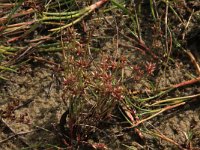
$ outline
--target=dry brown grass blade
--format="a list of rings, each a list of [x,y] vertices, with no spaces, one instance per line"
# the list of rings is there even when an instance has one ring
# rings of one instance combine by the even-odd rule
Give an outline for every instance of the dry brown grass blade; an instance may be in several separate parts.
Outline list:
[[[199,77],[189,80],[181,82],[182,83],[175,84],[169,87],[161,88],[163,89],[158,89],[155,91],[149,90],[135,91],[129,91],[129,94],[134,95],[145,93],[152,93],[160,91],[164,91],[170,89],[178,88],[189,85],[194,84],[198,82],[200,82],[200,75]]]
[[[174,108],[176,108],[180,106],[185,104],[185,102],[181,102],[183,103],[174,104],[176,105],[167,106],[161,109],[160,110],[160,111],[146,118],[139,121],[135,124],[134,123],[132,127],[136,127],[141,124],[153,118],[166,111],[170,110]]]
[[[161,139],[173,144],[174,145],[175,145],[181,150],[187,150],[184,148],[179,144],[173,140],[159,132],[160,133],[150,132],[152,131],[148,132],[146,133],[148,133],[158,137],[161,138]]]
[[[197,78],[186,81],[182,82],[178,84],[173,85],[172,88],[177,88],[185,86],[196,83],[200,81],[200,76],[198,77]]]
[[[14,3],[1,3],[0,6],[1,10],[2,8],[6,9],[14,7],[16,5]],[[0,1],[2,2],[2,0]]]
[[[185,50],[186,54],[190,57],[192,63],[196,69],[196,71],[198,74],[199,76],[200,74],[200,67],[193,54],[192,55],[192,51],[191,53],[188,49],[186,52]]]
[[[29,9],[25,11],[23,9],[22,11],[17,13],[17,14],[12,15],[11,18],[7,17],[7,16],[0,18],[0,23],[1,25],[6,23],[9,19],[11,19],[23,16],[34,13],[36,11],[32,8]]]

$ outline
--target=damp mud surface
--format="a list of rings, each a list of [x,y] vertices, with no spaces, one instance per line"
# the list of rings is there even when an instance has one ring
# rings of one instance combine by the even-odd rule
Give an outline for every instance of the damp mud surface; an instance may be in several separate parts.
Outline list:
[[[183,103],[178,107],[164,111],[141,124],[132,128],[126,117],[121,111],[121,107],[118,103],[104,119],[98,116],[93,120],[89,120],[85,114],[90,114],[93,109],[93,101],[87,100],[88,104],[84,105],[82,116],[83,116],[91,122],[80,122],[70,133],[66,126],[70,127],[70,120],[65,116],[63,121],[63,116],[69,110],[68,98],[65,94],[69,92],[65,89],[66,75],[67,62],[63,60],[63,51],[52,52],[48,53],[40,52],[39,47],[37,52],[31,54],[28,58],[24,57],[18,64],[17,72],[7,71],[0,72],[7,80],[0,80],[0,149],[5,150],[11,150],[28,149],[32,150],[70,149],[91,150],[95,149],[102,150],[106,149],[113,150],[131,149],[146,150],[166,150],[185,149],[196,150],[200,149],[200,85],[199,81],[172,89],[163,96],[156,97],[156,101],[153,101],[145,105],[144,109],[161,99],[180,98],[174,101],[174,105],[180,103],[182,97]],[[92,64],[86,72],[94,71],[104,56],[112,56],[119,60],[118,55],[126,57],[129,62],[122,71],[125,79],[123,83],[132,93],[137,92],[134,96],[142,98],[151,97],[152,93],[148,93],[149,89],[165,89],[168,87],[194,79],[199,78],[198,68],[188,54],[176,47],[171,51],[170,56],[164,57],[159,50],[162,46],[162,41],[157,37],[153,40],[154,36],[150,27],[152,24],[148,22],[148,18],[141,17],[141,31],[143,39],[146,43],[139,43],[138,49],[133,49],[138,46],[131,43],[129,36],[129,30],[124,27],[130,26],[130,19],[127,15],[123,16],[120,12],[116,11],[107,16],[102,16],[96,19],[99,14],[95,13],[91,18],[86,19],[86,31],[83,31],[83,27],[78,25],[73,28],[76,33],[76,37],[71,36],[70,38],[78,38],[79,44],[73,41],[72,46],[80,45],[85,42],[85,46],[92,59]],[[199,50],[200,30],[199,26],[200,20],[199,2],[193,1],[187,3],[187,8],[192,10],[195,19],[190,22],[183,42],[185,47],[195,56],[195,63],[200,65],[200,52]],[[146,64],[155,63],[156,67],[153,71],[143,75],[135,73],[128,65],[139,66],[144,69]],[[138,107],[133,107],[136,115],[135,118],[141,118]],[[156,51],[147,51],[146,44]],[[136,102],[135,106],[140,106],[144,104]],[[185,8],[179,8],[185,14]],[[189,96],[188,101],[183,98]],[[88,82],[90,77],[85,78]],[[118,95],[113,95],[117,99]],[[148,3],[143,5],[147,7]],[[67,136],[72,137],[69,140]],[[175,27],[171,28],[176,31]],[[7,60],[2,62],[3,65]],[[69,33],[73,31],[66,31]],[[65,95],[67,98],[64,100]],[[149,13],[148,11],[143,13]],[[121,69],[119,74],[121,75]]]

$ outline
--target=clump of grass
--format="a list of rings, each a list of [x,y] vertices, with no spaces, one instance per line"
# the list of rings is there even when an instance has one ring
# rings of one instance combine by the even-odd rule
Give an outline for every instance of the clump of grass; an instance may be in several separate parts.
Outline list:
[[[193,98],[199,97],[199,94],[182,97],[172,98],[161,100],[167,94],[177,88],[198,82],[199,77],[173,86],[161,89],[157,89],[155,83],[151,82],[151,86],[142,86],[147,88],[134,91],[133,90],[137,83],[146,83],[151,81],[147,80],[154,75],[154,71],[158,69],[158,63],[166,67],[171,60],[171,56],[172,50],[181,45],[173,32],[173,22],[170,22],[169,13],[173,14],[180,24],[185,25],[183,20],[179,13],[174,8],[174,2],[168,1],[161,1],[157,2],[153,0],[149,0],[149,12],[145,13],[142,1],[135,3],[129,1],[118,2],[117,0],[101,0],[93,4],[77,10],[67,9],[62,8],[66,5],[76,5],[75,1],[58,1],[60,2],[50,1],[46,4],[39,5],[39,1],[34,2],[30,2],[30,8],[22,12],[24,6],[21,1],[15,5],[3,5],[3,8],[8,9],[9,16],[3,15],[0,19],[2,25],[0,29],[2,31],[1,36],[5,38],[0,46],[1,62],[6,61],[6,58],[13,56],[13,62],[4,66],[0,64],[0,71],[14,71],[13,66],[21,61],[35,58],[30,56],[39,53],[59,52],[63,52],[63,60],[61,68],[63,68],[63,90],[62,99],[67,108],[60,121],[61,133],[66,141],[66,146],[72,147],[88,140],[87,134],[89,135],[94,126],[97,130],[101,121],[109,119],[113,117],[113,110],[120,109],[130,126],[142,138],[141,132],[136,128],[143,123],[167,111],[178,107],[184,104]],[[113,29],[115,36],[112,37],[114,48],[106,51],[96,47],[96,51],[92,51],[92,38],[97,38],[85,30],[87,40],[83,39],[76,29],[74,25],[79,23],[87,16],[106,3],[108,4],[106,10],[101,11],[107,25]],[[128,16],[128,21],[121,26],[116,21],[114,10],[122,15]],[[145,36],[146,29],[149,29],[153,35],[151,39]],[[143,21],[146,15],[150,16],[151,23]],[[109,23],[106,17],[109,17],[115,20],[115,24]],[[28,38],[27,41],[15,45],[14,42]],[[19,22],[25,20],[28,15],[32,16],[26,21]],[[128,42],[124,44],[119,42],[120,40]],[[32,8],[34,4],[41,7]],[[94,18],[100,21],[101,18]],[[135,58],[130,56],[135,54]],[[35,34],[32,38],[28,37]],[[111,16],[107,16],[110,12]],[[129,7],[129,2],[132,7]],[[101,27],[105,26],[102,23]],[[51,11],[56,10],[56,12]]]

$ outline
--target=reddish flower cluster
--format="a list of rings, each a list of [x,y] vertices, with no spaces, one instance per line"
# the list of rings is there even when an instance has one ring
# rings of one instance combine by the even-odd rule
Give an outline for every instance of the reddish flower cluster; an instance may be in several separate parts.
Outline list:
[[[145,68],[147,73],[150,75],[153,75],[154,70],[155,72],[156,64],[155,63],[147,62],[146,63]]]

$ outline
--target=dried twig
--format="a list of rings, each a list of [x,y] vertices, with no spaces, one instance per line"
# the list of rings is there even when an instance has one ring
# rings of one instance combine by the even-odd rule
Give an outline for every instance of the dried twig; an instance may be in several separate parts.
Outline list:
[[[19,136],[27,133],[34,132],[32,131],[18,133],[14,133],[16,132],[6,123],[7,122],[3,120],[5,119],[1,118],[0,123],[1,125],[2,123],[4,127],[5,126],[8,130],[8,131],[12,133],[13,135],[1,141],[0,140],[0,144],[1,144],[17,136],[20,141],[26,146],[29,146],[28,143],[25,142],[24,139]]]

